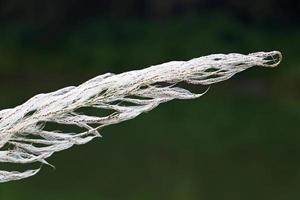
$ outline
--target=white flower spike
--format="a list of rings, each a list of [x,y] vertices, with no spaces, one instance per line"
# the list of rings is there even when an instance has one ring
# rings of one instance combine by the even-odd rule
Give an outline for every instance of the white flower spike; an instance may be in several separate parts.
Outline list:
[[[270,52],[259,52],[246,55],[238,54],[216,54],[197,58],[187,61],[173,61],[143,69],[117,74],[108,73],[94,78],[78,86],[67,87],[51,93],[36,95],[23,104],[17,107],[0,111],[0,162],[5,163],[17,163],[22,164],[39,162],[47,164],[46,159],[56,152],[64,150],[76,145],[84,144],[97,137],[100,137],[99,131],[106,126],[134,118],[143,113],[152,110],[160,104],[175,99],[191,99],[199,97],[204,94],[194,94],[187,90],[176,86],[177,83],[184,82],[191,84],[209,85],[229,79],[235,74],[254,66],[273,67],[277,66],[281,61],[282,57],[280,52],[276,51]],[[0,171],[0,183],[26,178],[35,175],[40,169],[22,172],[12,171]],[[80,127],[84,131],[76,132],[67,132],[63,130],[55,131],[46,130],[45,125],[50,122],[66,126],[73,125]],[[83,114],[77,110],[81,108],[93,108],[113,111],[112,113],[102,117]]]

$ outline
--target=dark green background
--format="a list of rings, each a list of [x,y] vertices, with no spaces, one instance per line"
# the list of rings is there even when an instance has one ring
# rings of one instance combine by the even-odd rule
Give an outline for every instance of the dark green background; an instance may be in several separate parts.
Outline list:
[[[0,109],[17,106],[37,93],[48,92],[70,85],[77,85],[86,80],[103,73],[110,72],[118,73],[172,60],[185,60],[214,53],[228,53],[232,52],[247,53],[258,51],[280,50],[283,54],[283,62],[278,68],[270,69],[256,67],[237,75],[228,81],[213,85],[206,95],[196,100],[174,101],[161,105],[156,109],[133,120],[105,128],[102,133],[104,137],[82,146],[78,146],[56,154],[48,160],[56,169],[44,166],[39,174],[31,178],[0,185],[0,200],[51,200],[55,199],[74,200],[146,200],[150,199],[179,200],[217,200],[224,199],[237,200],[270,199],[275,200],[300,199],[300,133],[299,129],[300,117],[300,44],[299,3],[291,0],[282,5],[270,0],[266,1],[240,2],[231,0],[225,1],[139,1],[101,1],[47,1],[1,1],[0,3]],[[206,88],[190,86],[192,91],[201,92]]]

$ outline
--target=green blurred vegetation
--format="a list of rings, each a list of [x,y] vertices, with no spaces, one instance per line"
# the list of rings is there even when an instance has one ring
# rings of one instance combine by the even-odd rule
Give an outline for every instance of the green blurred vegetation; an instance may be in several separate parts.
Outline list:
[[[7,200],[61,199],[70,200],[117,199],[124,200],[177,199],[194,200],[203,199],[208,200],[219,199],[244,200],[263,199],[282,200],[300,198],[300,138],[299,131],[300,109],[300,94],[299,90],[300,60],[300,31],[299,26],[277,26],[247,25],[222,12],[199,15],[192,15],[157,20],[129,18],[116,20],[97,18],[83,22],[75,27],[66,30],[50,40],[41,40],[39,27],[17,24],[10,24],[3,27],[0,32],[0,108],[14,107],[37,93],[52,91],[62,87],[79,83],[97,75],[107,72],[119,73],[124,71],[141,68],[171,60],[184,60],[213,53],[227,53],[231,52],[248,53],[258,51],[280,50],[284,55],[283,63],[277,69],[254,68],[236,76],[230,80],[213,86],[207,94],[199,99],[187,101],[175,101],[162,105],[157,109],[130,121],[103,129],[104,137],[83,146],[79,146],[53,156],[49,161],[57,167],[55,171],[45,166],[37,176],[20,181],[0,185],[0,199]],[[190,89],[199,92],[203,91],[202,87],[191,86]]]

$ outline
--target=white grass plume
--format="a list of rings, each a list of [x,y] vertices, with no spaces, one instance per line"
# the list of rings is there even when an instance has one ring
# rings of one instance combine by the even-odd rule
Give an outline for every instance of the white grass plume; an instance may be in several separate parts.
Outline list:
[[[139,70],[131,71],[116,75],[111,73],[104,74],[94,78],[76,87],[67,87],[51,93],[36,95],[23,104],[17,107],[0,111],[0,162],[15,163],[23,164],[39,162],[47,164],[46,159],[56,152],[64,150],[76,145],[84,144],[99,136],[100,138],[99,130],[106,126],[134,118],[144,112],[150,111],[162,103],[175,99],[191,99],[199,97],[204,94],[194,94],[187,90],[176,86],[177,83],[182,82],[193,84],[208,85],[229,79],[235,74],[254,66],[273,67],[277,66],[281,60],[281,53],[277,51],[270,52],[259,52],[246,55],[238,54],[216,54],[193,59],[188,61],[175,61],[162,64]],[[0,183],[26,178],[37,173],[40,169],[22,172],[12,171],[0,171]],[[67,126],[74,125],[85,130],[78,132],[50,131],[45,129],[45,124],[51,122]],[[94,108],[114,111],[113,113],[103,117],[86,115],[78,112],[79,108]]]

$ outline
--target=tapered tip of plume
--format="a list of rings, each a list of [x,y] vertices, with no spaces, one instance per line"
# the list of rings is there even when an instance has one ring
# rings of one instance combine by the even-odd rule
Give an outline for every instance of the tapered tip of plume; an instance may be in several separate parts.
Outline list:
[[[269,52],[260,52],[248,54],[251,56],[255,56],[254,57],[262,59],[262,62],[257,66],[268,67],[273,68],[277,66],[281,63],[282,59],[282,55],[281,52],[277,51],[273,51]]]

